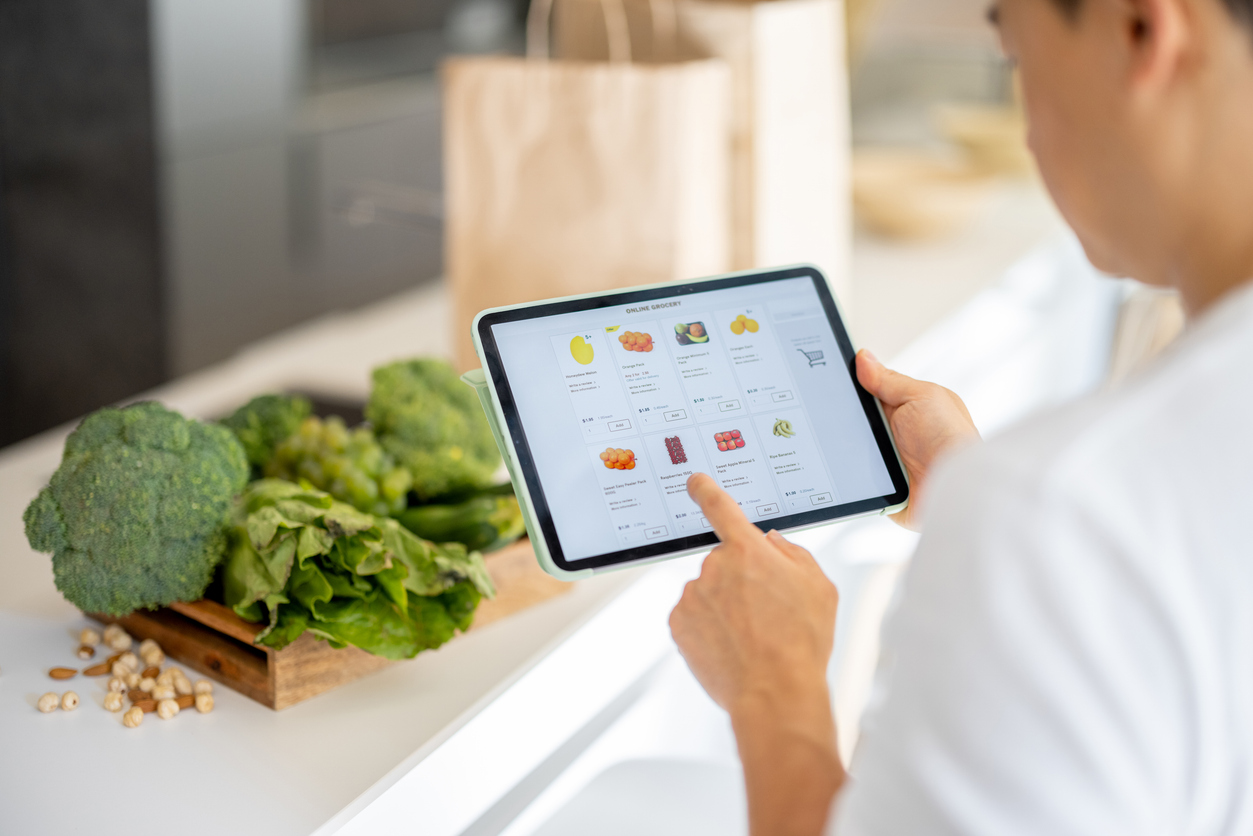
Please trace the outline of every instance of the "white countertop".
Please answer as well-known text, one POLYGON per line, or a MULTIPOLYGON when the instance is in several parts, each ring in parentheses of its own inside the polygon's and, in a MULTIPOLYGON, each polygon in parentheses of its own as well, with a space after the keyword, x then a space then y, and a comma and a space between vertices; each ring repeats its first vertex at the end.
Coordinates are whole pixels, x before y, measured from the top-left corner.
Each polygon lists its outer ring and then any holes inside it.
MULTIPOLYGON (((121 727, 120 716, 102 711, 103 679, 54 682, 44 672, 54 665, 81 667, 73 652, 84 618, 54 590, 48 557, 31 551, 25 540, 20 513, 57 466, 68 425, 0 451, 0 682, 0 834, 127 833, 156 824, 197 833, 305 834, 323 825, 362 793, 380 794, 449 741, 449 746, 522 675, 544 660, 647 572, 623 572, 586 581, 569 594, 455 640, 440 651, 430 652, 281 712, 274 712, 222 687, 216 688, 217 710, 163 721, 150 714, 136 731, 121 727), (33 703, 45 690, 77 690, 84 704, 74 713, 38 714, 33 703)), ((357 312, 324 318, 260 343, 229 361, 146 394, 194 417, 218 417, 259 393, 284 387, 364 399, 370 367, 399 357, 448 354, 448 307, 441 287, 429 285, 357 312)), ((1057 222, 1033 188, 1008 185, 976 227, 949 243, 897 248, 861 239, 854 255, 855 287, 852 314, 854 334, 887 357, 994 281, 1016 257, 1056 232, 1057 222)), ((457 756, 462 769, 506 759, 480 740, 475 751, 457 756)), ((909 362, 925 370, 932 351, 925 343, 909 362)))
MULTIPOLYGON (((0 681, 0 834, 132 833, 144 823, 191 821, 193 832, 307 834, 539 656, 544 649, 635 578, 631 572, 599 578, 525 612, 455 639, 453 643, 278 713, 218 685, 213 714, 189 713, 166 722, 150 714, 138 730, 123 728, 120 715, 103 711, 104 678, 51 681, 45 671, 52 666, 83 667, 73 653, 78 629, 89 622, 55 591, 48 556, 33 552, 26 543, 20 514, 59 463, 66 427, 0 451, 0 681), (42 715, 33 706, 40 693, 73 689, 83 701, 77 712, 42 715), (137 811, 126 813, 123 796, 137 811)), ((431 285, 354 314, 329 317, 269 340, 221 365, 145 394, 194 417, 220 417, 259 392, 288 387, 364 399, 371 367, 394 358, 447 353, 447 307, 441 287, 431 285)))

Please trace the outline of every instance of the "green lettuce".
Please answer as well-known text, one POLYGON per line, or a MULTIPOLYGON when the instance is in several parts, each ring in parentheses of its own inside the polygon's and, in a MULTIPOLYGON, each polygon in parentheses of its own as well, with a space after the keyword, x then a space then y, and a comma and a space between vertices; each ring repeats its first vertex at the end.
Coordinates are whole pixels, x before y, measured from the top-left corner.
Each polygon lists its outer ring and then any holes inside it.
POLYGON ((269 622, 255 641, 277 649, 286 646, 307 630, 336 647, 351 645, 390 659, 410 658, 423 650, 438 647, 469 626, 481 597, 495 594, 481 555, 458 543, 433 544, 418 537, 392 519, 365 513, 318 490, 279 479, 265 479, 252 483, 244 494, 221 577, 223 600, 245 620, 269 622))

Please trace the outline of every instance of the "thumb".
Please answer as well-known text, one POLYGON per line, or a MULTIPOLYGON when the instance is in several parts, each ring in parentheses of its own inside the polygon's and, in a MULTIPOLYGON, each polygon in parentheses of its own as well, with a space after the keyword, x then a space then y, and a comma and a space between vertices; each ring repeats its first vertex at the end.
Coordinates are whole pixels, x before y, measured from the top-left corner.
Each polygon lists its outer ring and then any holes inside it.
POLYGON ((815 562, 813 556, 808 550, 787 540, 784 536, 777 531, 772 529, 766 536, 769 541, 785 555, 794 560, 809 563, 815 562))
POLYGON ((918 395, 923 384, 916 380, 887 368, 869 351, 863 349, 856 355, 856 366, 858 379, 864 388, 888 407, 897 407, 918 395))

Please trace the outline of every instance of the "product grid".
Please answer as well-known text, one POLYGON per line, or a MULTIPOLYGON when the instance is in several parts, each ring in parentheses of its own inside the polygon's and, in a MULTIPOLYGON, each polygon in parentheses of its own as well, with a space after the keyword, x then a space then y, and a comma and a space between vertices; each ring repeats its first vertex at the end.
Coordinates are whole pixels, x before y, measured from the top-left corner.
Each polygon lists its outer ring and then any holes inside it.
MULTIPOLYGON (((685 492, 687 477, 696 472, 710 473, 737 501, 751 520, 762 520, 833 505, 838 499, 798 386, 782 354, 784 348, 765 304, 688 314, 674 309, 667 315, 622 316, 620 322, 551 337, 590 466, 594 468, 620 545, 625 547, 707 531, 711 526, 685 492)), ((788 322, 790 342, 805 341, 800 330, 830 327, 822 318, 788 322)))

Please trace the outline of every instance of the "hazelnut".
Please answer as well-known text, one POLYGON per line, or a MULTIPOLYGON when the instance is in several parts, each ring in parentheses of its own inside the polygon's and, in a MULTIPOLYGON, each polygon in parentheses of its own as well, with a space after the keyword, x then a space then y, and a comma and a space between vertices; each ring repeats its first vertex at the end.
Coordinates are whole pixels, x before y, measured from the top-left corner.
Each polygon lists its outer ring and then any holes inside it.
POLYGON ((79 698, 75 691, 67 691, 62 695, 60 703, 62 709, 66 711, 73 711, 79 706, 79 698))
POLYGON ((155 679, 150 677, 146 677, 141 679, 138 690, 141 690, 149 693, 153 693, 157 686, 155 679))
POLYGON ((138 657, 133 652, 127 651, 120 656, 115 664, 123 664, 132 670, 137 671, 140 669, 140 665, 138 657))
POLYGON ((194 684, 194 692, 196 695, 211 694, 213 691, 213 685, 209 680, 201 679, 194 684))
POLYGON ((154 690, 150 691, 152 698, 158 701, 172 700, 176 698, 177 694, 173 688, 169 686, 157 686, 154 690))
POLYGON ((161 699, 157 705, 157 712, 159 717, 164 720, 170 719, 179 713, 179 705, 172 699, 161 699))
POLYGON ((156 679, 158 685, 173 687, 175 681, 174 668, 169 668, 159 673, 156 679))
POLYGON ((123 725, 129 728, 136 728, 142 723, 144 713, 141 708, 133 706, 127 710, 123 717, 123 725))
POLYGON ((193 693, 193 686, 190 680, 185 676, 175 677, 175 681, 174 685, 176 692, 180 695, 189 695, 193 693))
POLYGON ((103 639, 105 643, 112 649, 116 651, 126 651, 132 646, 133 640, 131 636, 122 628, 115 624, 110 624, 104 629, 103 639))
POLYGON ((128 689, 123 678, 115 676, 108 679, 107 688, 110 693, 121 693, 128 689))
POLYGON ((127 671, 123 677, 128 689, 137 689, 143 678, 138 673, 131 671, 127 671))
POLYGON ((117 712, 121 710, 123 706, 123 694, 118 691, 111 691, 104 697, 104 708, 108 711, 113 712, 117 712))
POLYGON ((85 646, 94 647, 100 643, 101 637, 99 633, 94 629, 90 627, 85 627, 80 632, 80 644, 85 646))
POLYGON ((212 711, 214 707, 214 699, 211 693, 198 693, 195 698, 195 706, 198 712, 203 713, 208 713, 212 711))
POLYGON ((165 662, 165 656, 163 651, 157 642, 151 639, 146 639, 140 644, 139 651, 140 656, 148 666, 159 666, 165 662))
POLYGON ((84 660, 92 658, 95 654, 95 649, 91 646, 84 644, 77 649, 76 654, 80 659, 84 660))
POLYGON ((48 692, 41 696, 38 701, 37 707, 40 712, 47 713, 54 712, 60 704, 60 698, 56 693, 48 692))

